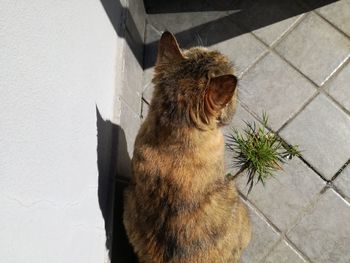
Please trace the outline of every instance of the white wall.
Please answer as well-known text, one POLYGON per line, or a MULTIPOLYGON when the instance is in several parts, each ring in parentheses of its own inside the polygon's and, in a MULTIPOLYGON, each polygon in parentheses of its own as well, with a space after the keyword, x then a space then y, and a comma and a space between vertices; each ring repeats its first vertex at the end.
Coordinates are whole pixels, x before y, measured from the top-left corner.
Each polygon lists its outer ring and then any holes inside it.
POLYGON ((116 83, 120 77, 119 64, 123 41, 118 38, 99 0, 0 0, 0 261, 8 263, 15 262, 51 262, 89 262, 96 263, 106 261, 104 221, 99 208, 97 193, 98 173, 97 164, 97 133, 95 104, 99 109, 103 118, 113 119, 113 113, 116 83))

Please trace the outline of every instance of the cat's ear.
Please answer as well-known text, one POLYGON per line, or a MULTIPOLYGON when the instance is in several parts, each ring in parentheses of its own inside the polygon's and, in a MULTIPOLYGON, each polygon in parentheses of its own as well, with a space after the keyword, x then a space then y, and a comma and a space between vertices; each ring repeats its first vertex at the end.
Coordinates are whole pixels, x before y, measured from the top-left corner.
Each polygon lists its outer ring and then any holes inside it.
POLYGON ((209 86, 207 90, 206 97, 206 104, 208 108, 210 111, 214 111, 219 110, 225 107, 227 103, 229 103, 233 96, 236 88, 237 83, 237 79, 234 75, 230 74, 226 75, 224 75, 212 78, 209 83, 209 86))
POLYGON ((175 38, 170 32, 166 31, 162 34, 159 44, 157 59, 157 64, 164 63, 170 63, 176 61, 182 60, 185 58, 184 57, 175 38))

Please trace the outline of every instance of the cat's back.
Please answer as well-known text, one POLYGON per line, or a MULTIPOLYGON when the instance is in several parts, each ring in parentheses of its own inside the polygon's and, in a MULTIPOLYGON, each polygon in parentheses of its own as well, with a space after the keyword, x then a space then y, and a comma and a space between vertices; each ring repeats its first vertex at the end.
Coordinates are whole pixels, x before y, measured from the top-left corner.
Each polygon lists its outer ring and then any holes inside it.
POLYGON ((240 240, 236 234, 246 221, 246 215, 242 214, 244 208, 240 202, 233 183, 228 183, 223 176, 223 143, 221 134, 210 136, 200 149, 175 146, 170 143, 160 145, 151 141, 155 133, 147 123, 141 128, 136 140, 134 154, 132 162, 133 178, 125 197, 125 209, 124 220, 130 240, 139 258, 147 262, 226 262, 234 256, 233 251, 235 247, 239 247, 240 240))

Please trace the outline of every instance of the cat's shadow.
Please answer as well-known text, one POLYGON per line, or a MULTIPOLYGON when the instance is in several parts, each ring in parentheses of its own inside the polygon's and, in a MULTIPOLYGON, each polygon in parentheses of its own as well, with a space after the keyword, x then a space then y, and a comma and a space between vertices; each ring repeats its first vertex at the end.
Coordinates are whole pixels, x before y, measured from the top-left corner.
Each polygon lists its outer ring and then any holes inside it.
POLYGON ((126 235, 122 220, 123 208, 123 193, 128 181, 126 177, 130 172, 130 157, 127 150, 127 145, 124 130, 118 125, 112 123, 111 121, 103 119, 97 107, 96 106, 97 130, 97 152, 98 174, 98 199, 101 212, 105 222, 106 246, 109 252, 109 256, 112 263, 132 263, 137 261, 126 235))

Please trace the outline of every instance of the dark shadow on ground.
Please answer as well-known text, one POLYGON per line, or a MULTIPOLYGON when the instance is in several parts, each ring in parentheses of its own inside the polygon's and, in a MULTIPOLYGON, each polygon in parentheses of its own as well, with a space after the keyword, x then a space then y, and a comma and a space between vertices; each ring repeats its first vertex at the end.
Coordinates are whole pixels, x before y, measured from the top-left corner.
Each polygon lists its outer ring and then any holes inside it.
POLYGON ((98 181, 98 198, 100 209, 104 219, 106 236, 106 248, 108 249, 110 258, 112 263, 121 262, 136 262, 131 245, 129 244, 122 221, 123 201, 123 191, 127 184, 128 180, 126 179, 130 170, 130 158, 127 151, 125 134, 122 128, 118 125, 114 124, 108 120, 103 119, 97 107, 96 106, 97 128, 97 143, 98 181))
MULTIPOLYGON (((179 13, 190 12, 217 11, 225 11, 230 10, 235 12, 210 22, 205 23, 180 32, 173 32, 182 47, 186 48, 193 44, 193 40, 198 36, 205 41, 201 45, 208 46, 236 37, 240 35, 278 22, 310 11, 320 7, 338 1, 336 0, 300 0, 299 2, 294 0, 238 0, 215 1, 187 0, 167 1, 159 0, 145 0, 145 5, 149 14, 179 13), (215 34, 206 35, 209 30, 215 34), (236 29, 235 25, 239 25, 239 30, 236 29)), ((146 43, 145 52, 147 58, 144 62, 144 69, 154 66, 158 41, 146 43)), ((177 25, 163 23, 165 26, 158 26, 157 30, 167 30, 174 31, 177 25)), ((205 12, 201 14, 189 14, 192 16, 201 15, 205 16, 205 12)), ((177 14, 168 14, 172 16, 177 14)))
MULTIPOLYGON (((277 1, 272 1, 250 0, 221 0, 217 1, 209 0, 190 0, 192 1, 184 0, 165 1, 163 0, 144 0, 145 9, 147 14, 173 13, 186 12, 199 12, 222 11, 246 9, 253 5, 254 3, 258 3, 258 5, 267 4, 267 5, 276 4, 277 1)), ((314 9, 332 2, 339 1, 337 0, 330 1, 320 0, 299 0, 299 3, 303 4, 304 3, 310 7, 314 9)), ((282 4, 283 1, 278 1, 282 4)))

